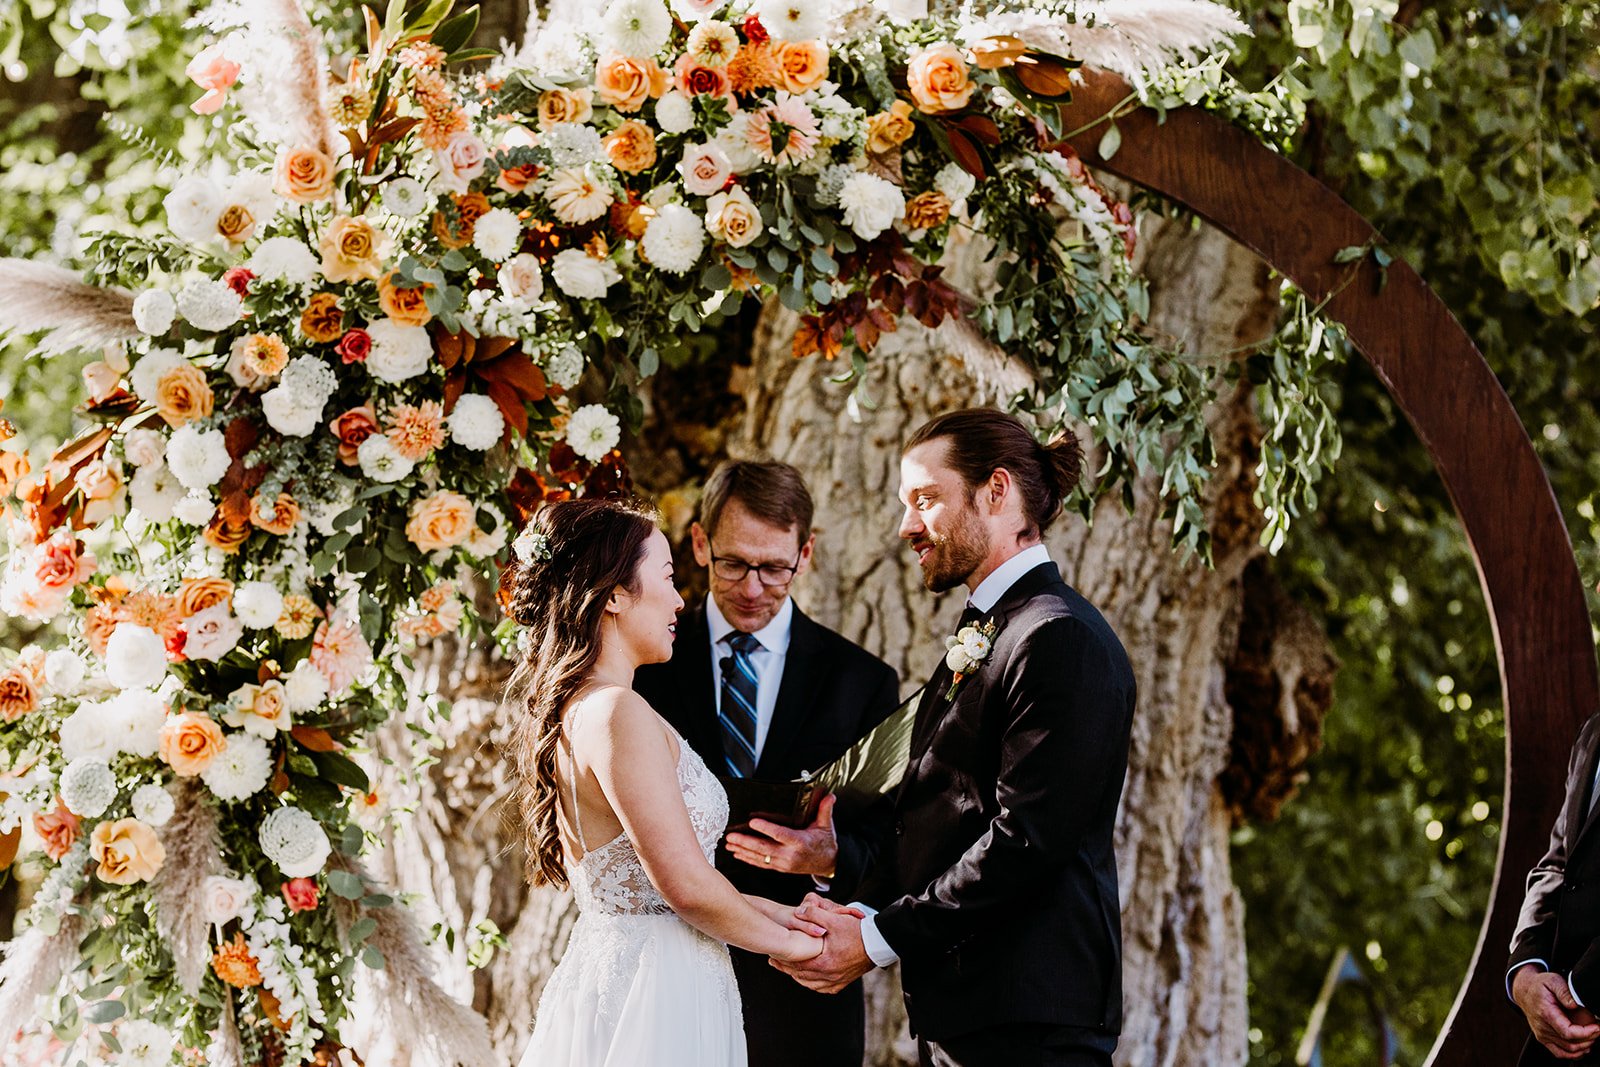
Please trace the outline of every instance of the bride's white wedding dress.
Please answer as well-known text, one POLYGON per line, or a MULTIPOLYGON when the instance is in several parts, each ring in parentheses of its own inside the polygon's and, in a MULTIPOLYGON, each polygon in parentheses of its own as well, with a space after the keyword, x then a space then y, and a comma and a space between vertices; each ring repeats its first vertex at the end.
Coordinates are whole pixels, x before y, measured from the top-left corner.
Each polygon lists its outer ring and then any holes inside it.
MULTIPOLYGON (((591 851, 583 838, 575 794, 572 799, 574 829, 585 854, 566 869, 579 911, 566 951, 542 993, 532 1038, 520 1067, 745 1067, 747 1060, 740 1001, 727 949, 680 919, 653 886, 625 832, 591 851)), ((729 816, 725 790, 686 741, 679 737, 678 779, 698 841, 710 863, 729 816)))

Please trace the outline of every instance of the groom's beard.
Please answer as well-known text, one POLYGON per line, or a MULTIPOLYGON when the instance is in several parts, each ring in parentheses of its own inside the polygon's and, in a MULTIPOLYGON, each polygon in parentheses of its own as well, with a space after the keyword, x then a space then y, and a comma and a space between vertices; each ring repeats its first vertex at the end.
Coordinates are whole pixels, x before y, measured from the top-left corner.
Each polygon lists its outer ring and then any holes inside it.
POLYGON ((969 509, 962 512, 952 530, 948 534, 928 536, 927 542, 933 547, 923 566, 923 578, 926 588, 936 593, 942 593, 965 583, 988 555, 986 532, 973 511, 969 509))

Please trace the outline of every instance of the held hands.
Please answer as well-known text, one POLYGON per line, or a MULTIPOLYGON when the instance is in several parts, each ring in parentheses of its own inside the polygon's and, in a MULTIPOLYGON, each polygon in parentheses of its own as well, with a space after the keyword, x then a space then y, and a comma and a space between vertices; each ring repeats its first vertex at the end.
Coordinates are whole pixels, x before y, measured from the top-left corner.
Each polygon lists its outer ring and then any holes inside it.
POLYGON ((813 922, 801 918, 796 914, 797 909, 762 897, 746 896, 747 901, 768 918, 785 928, 786 932, 780 940, 780 947, 770 956, 774 960, 797 963, 812 959, 823 951, 826 928, 813 922))
POLYGON ((729 853, 747 864, 791 874, 802 874, 828 878, 834 875, 838 849, 832 819, 836 797, 830 794, 820 802, 815 820, 806 828, 792 829, 761 819, 751 819, 750 828, 754 833, 728 833, 725 839, 729 853))
POLYGON ((826 930, 822 953, 803 961, 793 962, 772 958, 772 965, 811 989, 826 993, 838 993, 875 966, 867 955, 861 938, 860 924, 866 915, 859 910, 839 905, 809 893, 794 913, 797 920, 817 924, 826 930))
POLYGON ((1600 1036, 1600 1026, 1592 1014, 1578 1006, 1564 977, 1558 974, 1537 970, 1536 966, 1523 966, 1514 976, 1512 989, 1513 999, 1524 1012, 1534 1036, 1556 1059, 1569 1060, 1578 1059, 1588 1053, 1600 1036))

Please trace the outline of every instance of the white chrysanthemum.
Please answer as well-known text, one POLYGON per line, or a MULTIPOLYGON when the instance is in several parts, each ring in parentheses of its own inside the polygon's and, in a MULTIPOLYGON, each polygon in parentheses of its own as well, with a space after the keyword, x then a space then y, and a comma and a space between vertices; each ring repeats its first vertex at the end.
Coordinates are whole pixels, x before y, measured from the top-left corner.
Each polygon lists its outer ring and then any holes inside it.
POLYGON ((674 90, 665 94, 655 104, 655 115, 657 124, 664 134, 683 134, 693 127, 694 115, 691 99, 679 91, 674 90))
POLYGON ((164 335, 171 329, 176 313, 176 303, 170 293, 160 289, 147 289, 137 297, 131 310, 136 327, 145 334, 155 336, 164 335))
POLYGON ((116 755, 113 736, 104 729, 104 709, 100 702, 84 701, 62 721, 58 729, 58 745, 64 759, 70 762, 85 758, 94 758, 108 761, 116 755))
POLYGON ((562 122, 544 130, 539 136, 539 144, 549 152, 554 168, 579 168, 608 159, 600 133, 594 128, 586 124, 574 122, 562 122))
POLYGON ((242 312, 242 299, 230 286, 219 280, 200 279, 189 283, 180 290, 176 299, 177 310, 186 320, 198 329, 211 332, 222 331, 238 322, 242 312))
POLYGON ((81 757, 69 763, 62 772, 58 785, 58 790, 62 801, 71 812, 82 818, 95 818, 103 814, 116 798, 116 783, 112 772, 106 760, 91 757, 81 757))
POLYGON ((123 444, 123 454, 127 462, 136 467, 146 467, 163 462, 166 445, 166 438, 160 431, 147 427, 136 427, 124 433, 123 444))
POLYGON ((173 516, 174 507, 184 498, 186 490, 165 463, 139 468, 129 483, 129 490, 132 506, 150 521, 158 523, 169 521, 173 516))
POLYGON ((175 803, 170 793, 159 784, 149 783, 138 788, 132 796, 132 808, 134 817, 154 827, 164 826, 175 812, 175 803))
POLYGON ((762 25, 774 39, 804 41, 826 37, 829 26, 832 5, 821 0, 754 0, 751 11, 759 17, 762 25))
POLYGON ((388 483, 397 482, 408 476, 414 468, 414 463, 399 453, 385 434, 372 434, 357 448, 357 460, 364 475, 375 481, 388 483))
POLYGON ((186 488, 196 491, 206 490, 220 480, 227 471, 231 463, 223 433, 219 430, 202 430, 191 421, 174 432, 168 444, 167 459, 172 472, 186 488))
POLYGON ((293 391, 309 404, 320 405, 330 397, 338 386, 338 376, 331 366, 315 355, 303 354, 290 361, 282 372, 280 382, 282 386, 293 391))
POLYGON ((170 1067, 178 1044, 175 1034, 148 1020, 135 1018, 122 1021, 116 1028, 116 1039, 122 1050, 115 1060, 119 1067, 170 1067))
POLYGON ((275 430, 288 437, 307 437, 321 425, 322 404, 313 406, 305 402, 305 398, 282 386, 277 386, 264 393, 261 398, 262 410, 268 424, 275 430))
POLYGON ((703 220, 690 209, 680 204, 667 204, 649 222, 641 241, 645 257, 655 268, 677 274, 683 274, 692 268, 698 260, 705 246, 706 232, 703 220))
POLYGON ((246 732, 231 732, 226 735, 224 748, 201 773, 201 778, 214 795, 225 801, 239 801, 247 798, 264 788, 270 776, 273 762, 270 745, 260 738, 246 732))
POLYGON ((223 192, 214 182, 204 176, 190 175, 180 180, 162 200, 170 231, 182 240, 197 244, 206 242, 217 237, 217 220, 226 205, 223 192))
POLYGON ((957 163, 951 162, 944 165, 935 175, 932 184, 934 190, 943 194, 955 205, 959 204, 967 198, 975 188, 976 180, 971 173, 957 163))
POLYGON ((56 649, 47 654, 44 663, 46 685, 53 694, 61 696, 68 696, 77 692, 82 685, 87 673, 87 667, 82 657, 77 653, 69 649, 56 649))
POLYGON ((421 373, 427 366, 433 354, 432 341, 424 327, 403 325, 389 319, 383 319, 371 324, 367 329, 373 345, 364 366, 373 377, 392 384, 407 380, 421 373))
POLYGON ((382 206, 392 214, 402 217, 415 217, 427 211, 429 199, 425 189, 421 183, 412 178, 402 177, 390 181, 383 187, 382 198, 382 206))
POLYGON ((498 405, 488 396, 481 394, 464 394, 459 399, 446 420, 452 441, 470 450, 483 451, 493 447, 500 441, 505 429, 504 417, 498 405))
POLYGON ((272 583, 263 581, 248 581, 239 584, 234 593, 233 600, 233 612, 245 626, 254 629, 261 629, 273 626, 282 613, 283 595, 272 583))
POLYGON ((618 417, 602 405, 590 404, 577 409, 569 418, 565 439, 578 455, 591 462, 599 462, 619 443, 621 427, 618 417))
POLYGON ((329 693, 327 679, 309 660, 303 660, 283 679, 286 703, 291 713, 305 713, 316 709, 326 700, 329 693))
POLYGON ((672 27, 671 14, 662 0, 613 0, 604 15, 605 35, 610 46, 623 55, 642 58, 652 56, 667 43, 672 27))
POLYGON ((272 811, 263 821, 257 835, 263 851, 287 877, 311 877, 321 870, 331 850, 329 839, 320 824, 308 813, 298 807, 286 806, 272 811))
POLYGON ((551 273, 556 285, 568 296, 585 299, 600 299, 604 297, 609 287, 621 278, 620 269, 609 259, 597 259, 580 249, 567 249, 557 253, 552 262, 551 273))
POLYGON ((517 214, 509 209, 496 207, 492 209, 479 218, 474 228, 473 241, 474 247, 487 259, 498 262, 507 259, 515 250, 520 240, 522 228, 517 214))
POLYGON ((551 383, 563 389, 569 389, 576 385, 582 374, 585 367, 585 360, 581 351, 575 346, 569 344, 547 359, 544 372, 551 383))
POLYGON ((155 347, 135 361, 128 375, 130 384, 136 396, 148 402, 154 401, 160 379, 172 370, 188 362, 180 352, 169 348, 155 347))
POLYGON ((155 693, 146 689, 128 689, 105 702, 105 729, 114 736, 113 743, 120 752, 143 758, 153 758, 159 750, 160 731, 167 718, 167 704, 155 693))
POLYGON ((320 268, 319 258, 300 240, 285 236, 274 236, 266 239, 257 247, 245 264, 261 281, 285 281, 295 285, 308 285, 316 279, 320 268))
POLYGON ((540 190, 559 220, 569 225, 579 225, 593 221, 605 215, 614 200, 614 194, 610 186, 598 176, 591 165, 554 169, 541 183, 540 190))
POLYGON ((205 526, 215 513, 216 506, 209 494, 202 491, 191 491, 173 506, 173 517, 191 526, 205 526))
POLYGON ((113 685, 123 689, 149 689, 159 684, 166 674, 167 666, 165 645, 161 637, 148 627, 129 622, 120 622, 107 640, 105 656, 105 668, 108 679, 113 685))
POLYGON ((902 191, 890 181, 865 171, 855 173, 846 179, 839 190, 839 203, 844 221, 861 238, 871 240, 889 228, 904 215, 905 203, 902 191))

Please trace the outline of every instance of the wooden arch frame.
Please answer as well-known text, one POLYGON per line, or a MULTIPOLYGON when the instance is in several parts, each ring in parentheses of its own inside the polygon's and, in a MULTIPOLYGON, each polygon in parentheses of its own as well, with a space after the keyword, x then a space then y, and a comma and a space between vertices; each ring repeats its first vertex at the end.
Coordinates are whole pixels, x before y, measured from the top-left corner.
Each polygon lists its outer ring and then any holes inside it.
POLYGON ((1507 771, 1495 881, 1470 969, 1427 1062, 1435 1067, 1512 1063, 1527 1033, 1505 998, 1503 969, 1521 901, 1524 875, 1542 854, 1563 795, 1562 780, 1577 729, 1600 705, 1600 686, 1584 592, 1558 502, 1513 404, 1469 336, 1413 268, 1396 259, 1380 291, 1377 265, 1367 256, 1349 285, 1351 266, 1334 263, 1338 249, 1377 241, 1374 228, 1328 187, 1244 131, 1196 107, 1169 111, 1164 125, 1149 108, 1117 116, 1122 145, 1109 161, 1099 155, 1100 121, 1128 98, 1129 86, 1114 75, 1092 74, 1066 109, 1065 128, 1083 131, 1069 140, 1085 161, 1186 207, 1249 249, 1318 302, 1332 294, 1325 309, 1374 369, 1432 456, 1466 532, 1490 613, 1499 660, 1507 725, 1507 771))

